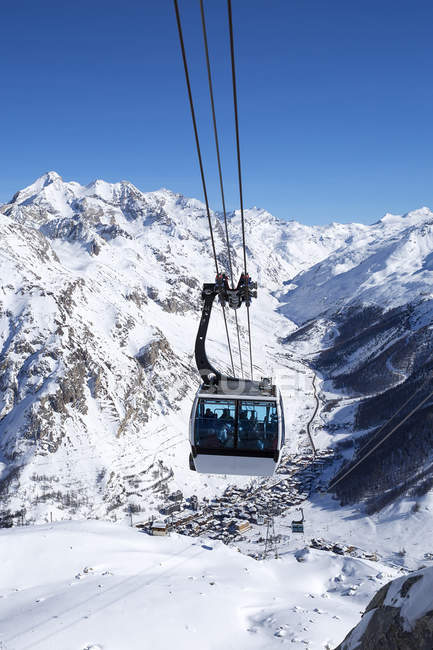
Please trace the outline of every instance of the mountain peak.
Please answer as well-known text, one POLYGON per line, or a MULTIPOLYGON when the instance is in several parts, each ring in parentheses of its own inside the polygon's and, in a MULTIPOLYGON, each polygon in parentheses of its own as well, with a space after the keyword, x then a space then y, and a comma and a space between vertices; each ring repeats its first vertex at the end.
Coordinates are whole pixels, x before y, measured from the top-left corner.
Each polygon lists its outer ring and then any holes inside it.
POLYGON ((41 176, 39 180, 43 179, 45 180, 45 184, 51 184, 49 183, 56 181, 54 180, 58 180, 62 181, 63 179, 62 178, 57 172, 53 171, 48 171, 50 172, 46 172, 43 176, 41 176))
POLYGON ((423 207, 410 211, 402 215, 387 213, 382 217, 378 223, 382 223, 387 225, 392 224, 397 224, 401 225, 412 223, 414 224, 423 221, 427 218, 431 217, 432 213, 430 207, 423 206, 423 207))
POLYGON ((21 203, 38 194, 44 188, 53 183, 57 181, 63 182, 62 177, 54 171, 50 171, 45 173, 41 176, 36 179, 32 184, 17 192, 12 198, 11 203, 21 203))
POLYGON ((38 178, 36 180, 34 183, 23 190, 24 191, 30 188, 35 188, 35 193, 36 193, 45 187, 57 181, 63 182, 62 178, 57 172, 53 171, 48 171, 38 178))

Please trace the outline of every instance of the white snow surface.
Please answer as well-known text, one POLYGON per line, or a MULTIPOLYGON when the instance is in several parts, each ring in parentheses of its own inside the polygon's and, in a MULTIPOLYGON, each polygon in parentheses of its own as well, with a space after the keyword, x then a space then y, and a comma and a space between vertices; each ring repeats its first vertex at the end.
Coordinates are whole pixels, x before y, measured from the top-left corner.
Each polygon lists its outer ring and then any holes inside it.
POLYGON ((378 577, 378 564, 319 551, 310 551, 304 562, 298 562, 291 552, 279 559, 259 562, 215 541, 188 538, 175 534, 165 538, 154 538, 132 529, 101 522, 63 522, 56 524, 0 531, 0 551, 2 559, 0 594, 0 643, 5 650, 83 650, 87 649, 116 650, 152 649, 211 650, 248 648, 265 650, 287 645, 295 650, 333 648, 355 622, 375 590, 397 572, 388 569, 378 577))
MULTIPOLYGON (((0 402, 0 430, 4 452, 3 479, 13 467, 20 467, 19 483, 10 493, 9 507, 19 510, 36 498, 43 500, 32 507, 32 519, 41 522, 48 516, 43 485, 35 486, 31 476, 48 477, 49 483, 61 476, 59 488, 62 493, 74 488, 82 497, 92 494, 91 504, 81 503, 78 510, 82 516, 107 516, 107 502, 103 497, 108 486, 113 500, 129 490, 123 477, 134 473, 141 476, 159 461, 172 468, 181 487, 186 481, 188 490, 204 492, 201 479, 184 472, 188 446, 185 434, 191 401, 199 382, 193 366, 194 343, 199 313, 201 283, 214 277, 205 205, 165 189, 144 193, 126 181, 112 184, 97 180, 86 186, 64 181, 53 171, 15 195, 12 202, 0 208, 0 278, 1 286, 0 343, 7 358, 7 388, 0 402), (86 356, 80 409, 68 403, 65 414, 45 410, 43 403, 57 394, 60 380, 70 384, 68 369, 77 366, 77 356, 86 356), (154 341, 163 343, 152 369, 139 370, 136 359, 154 341), (29 422, 37 420, 37 434, 28 434, 29 422)), ((283 281, 321 259, 366 228, 360 225, 313 227, 279 220, 262 209, 246 210, 249 272, 260 284, 259 296, 252 308, 255 374, 267 376, 282 368, 296 388, 291 403, 303 400, 303 375, 297 372, 297 365, 287 368, 284 349, 276 342, 294 329, 292 321, 278 312, 278 293, 283 281)), ((216 307, 209 331, 208 354, 225 368, 229 367, 221 310, 216 307)), ((229 219, 236 282, 242 268, 240 215, 236 211, 229 219)), ((212 214, 220 266, 227 268, 221 216, 212 214)), ((240 315, 243 361, 247 366, 248 346, 245 313, 240 315)), ((287 413, 288 423, 298 428, 298 408, 287 413)), ((213 479, 208 491, 224 488, 226 480, 213 479)), ((235 340, 233 313, 228 315, 233 345, 235 340)), ((235 348, 234 357, 237 373, 241 364, 235 348)), ((296 436, 288 436, 291 445, 298 447, 296 436)), ((117 518, 120 512, 111 510, 110 516, 117 518)), ((63 514, 56 508, 55 517, 63 514)))
MULTIPOLYGON (((380 607, 392 607, 397 609, 403 630, 409 633, 413 632, 417 622, 433 610, 433 570, 431 566, 412 573, 408 576, 396 578, 389 584, 384 601, 380 607)), ((363 650, 363 637, 371 620, 377 611, 380 618, 381 614, 380 609, 373 608, 364 614, 360 622, 351 632, 344 644, 344 650, 363 650)))

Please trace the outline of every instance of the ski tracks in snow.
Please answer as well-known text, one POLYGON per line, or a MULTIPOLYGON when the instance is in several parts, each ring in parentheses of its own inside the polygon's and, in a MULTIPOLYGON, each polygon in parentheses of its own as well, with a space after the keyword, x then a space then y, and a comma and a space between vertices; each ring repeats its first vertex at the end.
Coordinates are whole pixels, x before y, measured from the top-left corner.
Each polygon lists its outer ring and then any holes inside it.
POLYGON ((113 575, 90 574, 86 581, 84 594, 77 579, 59 592, 54 593, 44 601, 44 610, 38 613, 39 603, 26 610, 21 610, 4 622, 5 635, 2 641, 6 650, 25 650, 36 649, 45 650, 56 647, 55 637, 59 634, 64 635, 65 631, 81 623, 86 619, 91 619, 101 612, 122 602, 122 606, 127 610, 127 601, 138 592, 169 576, 172 571, 208 551, 203 548, 195 549, 190 543, 166 562, 157 564, 150 562, 148 566, 136 574, 118 578, 113 575), (34 622, 24 630, 19 628, 23 618, 33 618, 34 622), (53 605, 48 615, 46 611, 49 599, 53 601, 53 605), (7 628, 11 631, 15 628, 20 631, 8 635, 7 628), (108 583, 105 588, 100 581, 108 583), (62 604, 56 608, 56 602, 62 604))

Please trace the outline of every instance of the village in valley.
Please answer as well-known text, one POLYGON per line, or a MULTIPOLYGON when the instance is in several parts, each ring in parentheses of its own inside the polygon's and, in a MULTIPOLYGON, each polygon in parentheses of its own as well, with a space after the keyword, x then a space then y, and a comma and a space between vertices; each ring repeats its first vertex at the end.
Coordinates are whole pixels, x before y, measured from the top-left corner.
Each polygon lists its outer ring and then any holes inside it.
MULTIPOLYGON (((145 522, 136 522, 135 526, 152 535, 166 535, 173 531, 188 536, 220 540, 226 544, 234 544, 247 542, 250 556, 260 558, 263 554, 261 548, 266 542, 265 534, 276 545, 275 532, 272 528, 273 517, 288 516, 286 524, 287 533, 304 533, 304 526, 293 522, 300 522, 302 504, 309 496, 312 490, 322 490, 321 477, 324 468, 336 459, 333 450, 328 449, 318 452, 314 459, 310 453, 305 453, 294 456, 289 454, 284 458, 275 476, 270 479, 253 479, 246 488, 229 484, 221 496, 199 499, 197 495, 184 498, 181 489, 170 493, 166 482, 161 487, 160 518, 153 517, 145 522)), ((280 541, 285 535, 280 532, 278 537, 280 541)))
MULTIPOLYGON (((134 522, 134 526, 147 534, 155 536, 166 536, 173 532, 192 537, 203 537, 207 540, 218 540, 241 551, 258 560, 268 557, 277 557, 287 551, 291 538, 300 543, 296 556, 299 561, 304 561, 306 552, 310 548, 378 562, 382 559, 378 552, 363 549, 351 544, 343 544, 317 537, 305 521, 302 505, 314 492, 326 493, 326 482, 323 478, 324 471, 335 461, 335 451, 327 448, 312 456, 311 452, 286 455, 273 478, 252 480, 245 488, 229 484, 223 494, 212 498, 204 497, 200 500, 195 494, 185 498, 181 490, 170 492, 166 481, 162 483, 160 492, 162 499, 159 510, 160 517, 152 517, 147 521, 134 522)), ((395 565, 402 570, 402 562, 395 565)))

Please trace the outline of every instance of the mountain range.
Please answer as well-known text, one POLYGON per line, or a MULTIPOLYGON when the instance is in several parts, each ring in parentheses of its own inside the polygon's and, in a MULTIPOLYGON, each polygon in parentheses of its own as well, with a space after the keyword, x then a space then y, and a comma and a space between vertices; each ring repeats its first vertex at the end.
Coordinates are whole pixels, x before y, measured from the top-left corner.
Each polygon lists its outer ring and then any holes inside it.
MULTIPOLYGON (((157 487, 164 481, 210 492, 223 488, 221 482, 209 480, 205 487, 189 471, 187 433, 189 409, 199 381, 193 360, 195 334, 200 315, 201 284, 215 276, 205 205, 165 189, 144 193, 127 181, 111 184, 98 179, 85 187, 49 171, 0 207, 0 503, 2 522, 19 517, 32 522, 83 516, 117 520, 133 509, 157 510, 157 487)), ((373 512, 403 494, 422 494, 431 487, 432 442, 431 420, 433 280, 433 213, 425 207, 401 216, 388 214, 372 225, 354 223, 313 226, 282 220, 259 208, 245 210, 248 271, 259 286, 259 296, 252 308, 254 369, 257 376, 278 371, 290 375, 291 386, 306 368, 317 376, 320 408, 314 427, 316 449, 336 450, 335 474, 340 477, 381 439, 382 445, 338 484, 335 492, 342 503, 363 502, 373 512)), ((302 390, 295 401, 292 389, 285 390, 289 451, 305 443, 305 419, 291 412, 303 408, 302 390)), ((228 370, 228 357, 220 310, 215 311, 209 334, 209 353, 216 363, 228 370)), ((242 270, 242 236, 239 210, 227 216, 236 279, 242 270)), ((218 265, 229 272, 222 214, 212 213, 218 265)), ((233 314, 228 315, 236 368, 240 372, 240 360, 235 344, 233 314)), ((248 359, 247 329, 241 314, 242 359, 248 359)))

